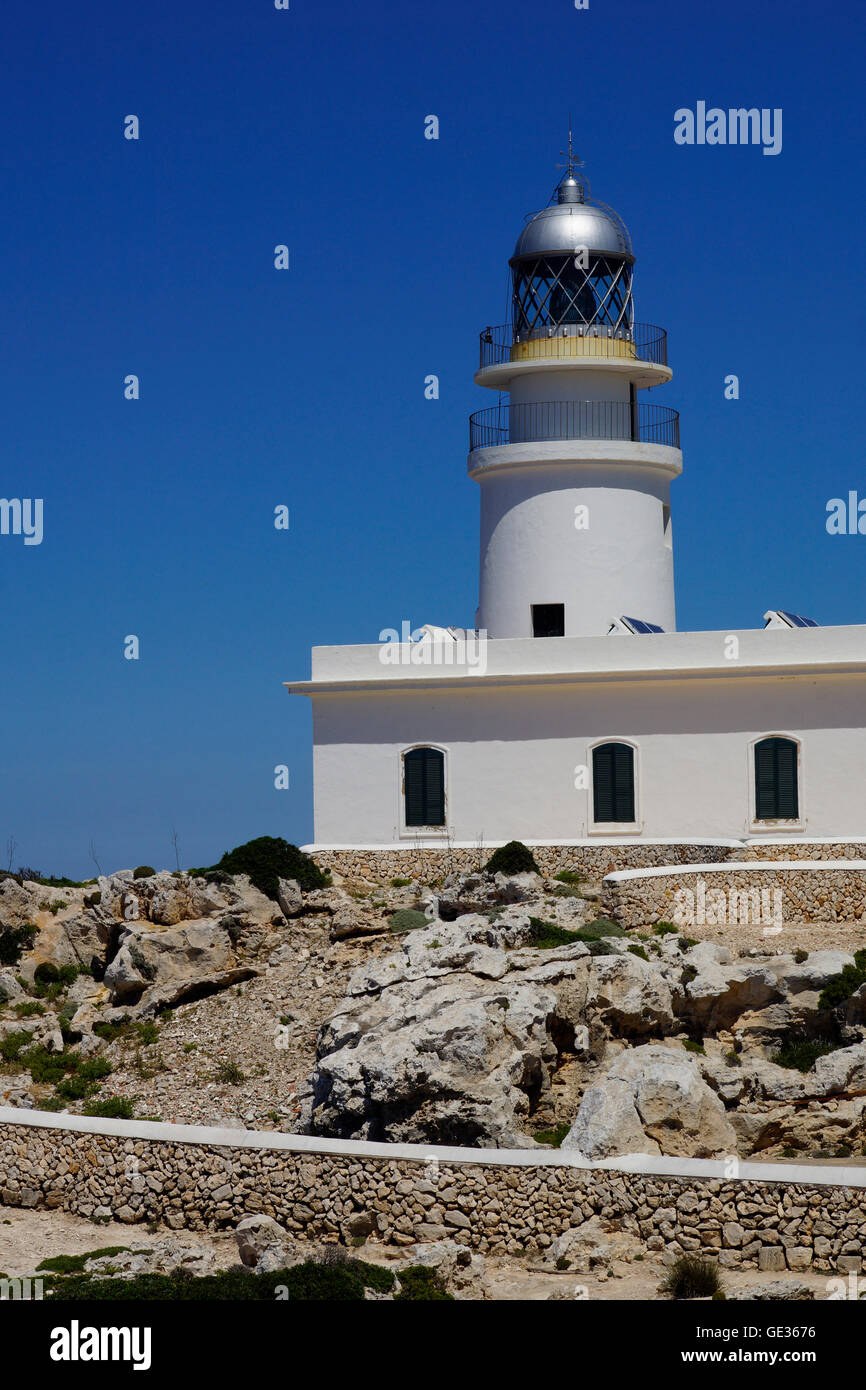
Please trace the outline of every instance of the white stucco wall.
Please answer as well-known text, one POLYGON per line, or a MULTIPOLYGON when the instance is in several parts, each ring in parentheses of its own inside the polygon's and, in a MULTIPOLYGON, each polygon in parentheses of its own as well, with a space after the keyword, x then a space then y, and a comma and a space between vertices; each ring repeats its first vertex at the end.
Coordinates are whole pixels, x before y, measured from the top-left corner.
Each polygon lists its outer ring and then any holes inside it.
POLYGON ((481 535, 479 625, 493 638, 532 636, 532 604, 564 604, 566 636, 606 634, 613 619, 624 614, 655 623, 668 632, 676 629, 672 551, 665 529, 665 510, 670 494, 669 474, 648 468, 587 461, 486 470, 475 475, 481 486, 481 535))
POLYGON ((439 746, 447 755, 447 823, 456 840, 561 839, 611 834, 611 827, 593 825, 591 789, 575 789, 575 768, 591 765, 591 747, 596 741, 623 740, 636 746, 637 824, 629 834, 650 837, 732 837, 779 832, 780 825, 763 827, 753 821, 753 742, 769 734, 786 734, 801 741, 800 821, 783 827, 786 836, 855 836, 866 825, 866 798, 862 770, 866 763, 866 673, 839 675, 710 677, 552 684, 530 688, 480 684, 436 690, 425 687, 314 697, 315 840, 317 844, 392 843, 401 836, 401 752, 418 742, 439 746))

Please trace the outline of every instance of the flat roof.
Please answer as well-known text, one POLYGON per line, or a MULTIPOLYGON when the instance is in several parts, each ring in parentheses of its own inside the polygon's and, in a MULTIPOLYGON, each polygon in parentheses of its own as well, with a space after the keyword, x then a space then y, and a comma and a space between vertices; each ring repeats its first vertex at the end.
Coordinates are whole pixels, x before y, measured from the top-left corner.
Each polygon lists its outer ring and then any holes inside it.
POLYGON ((799 674, 861 674, 866 672, 866 625, 795 629, 773 628, 582 637, 489 639, 475 643, 419 643, 324 646, 312 648, 312 679, 284 682, 290 693, 308 695, 376 690, 462 686, 470 687, 634 680, 799 674))

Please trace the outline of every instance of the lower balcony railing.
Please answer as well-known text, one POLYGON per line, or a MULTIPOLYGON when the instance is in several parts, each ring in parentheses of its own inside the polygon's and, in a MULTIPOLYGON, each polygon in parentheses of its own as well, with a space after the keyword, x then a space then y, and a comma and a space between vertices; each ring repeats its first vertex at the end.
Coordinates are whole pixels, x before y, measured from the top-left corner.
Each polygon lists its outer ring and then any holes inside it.
POLYGON ((627 402, 565 401, 503 404, 474 413, 470 418, 470 450, 514 443, 579 439, 623 440, 662 445, 679 449, 679 412, 668 407, 627 402))
POLYGON ((480 368, 511 362, 591 358, 604 359, 621 358, 660 365, 667 365, 667 336, 665 330, 654 325, 635 323, 630 326, 561 324, 538 326, 530 330, 513 328, 510 324, 487 328, 480 335, 480 368))

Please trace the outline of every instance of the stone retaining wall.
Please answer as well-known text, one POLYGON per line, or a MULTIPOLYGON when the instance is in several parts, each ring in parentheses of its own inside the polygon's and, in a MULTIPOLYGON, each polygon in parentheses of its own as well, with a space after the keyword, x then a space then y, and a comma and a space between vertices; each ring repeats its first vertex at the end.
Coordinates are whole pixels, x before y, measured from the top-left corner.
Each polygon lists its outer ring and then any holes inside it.
POLYGON ((866 1188, 793 1182, 673 1177, 571 1166, 552 1154, 546 1162, 520 1162, 438 1161, 432 1153, 413 1159, 288 1150, 263 1144, 212 1144, 196 1141, 173 1142, 105 1132, 121 1125, 95 1122, 93 1131, 4 1121, 0 1125, 0 1200, 7 1206, 59 1209, 96 1220, 109 1217, 128 1223, 159 1221, 173 1229, 214 1230, 231 1227, 245 1215, 262 1211, 299 1236, 347 1241, 366 1235, 396 1246, 452 1236, 484 1253, 542 1253, 557 1236, 595 1215, 639 1237, 650 1250, 672 1253, 700 1251, 728 1267, 860 1271, 866 1235, 866 1188))
POLYGON ((740 864, 690 866, 669 872, 615 873, 603 880, 602 911, 628 928, 649 926, 664 920, 686 928, 694 923, 779 926, 783 923, 854 923, 866 925, 866 860, 829 862, 788 861, 762 867, 740 864))
MULTIPOLYGON (((348 880, 386 884, 393 878, 407 878, 430 884, 453 872, 473 872, 488 861, 496 846, 443 846, 439 847, 419 847, 312 850, 313 856, 321 867, 333 870, 348 880)), ((580 871, 588 879, 597 881, 612 870, 670 864, 720 862, 727 860, 736 849, 732 844, 638 843, 623 844, 531 845, 532 851, 542 872, 548 876, 567 869, 580 871)))
POLYGON ((812 861, 834 859, 857 860, 866 860, 866 841, 837 842, 813 841, 804 840, 791 842, 753 841, 743 846, 741 850, 729 857, 745 861, 760 860, 808 860, 812 861))

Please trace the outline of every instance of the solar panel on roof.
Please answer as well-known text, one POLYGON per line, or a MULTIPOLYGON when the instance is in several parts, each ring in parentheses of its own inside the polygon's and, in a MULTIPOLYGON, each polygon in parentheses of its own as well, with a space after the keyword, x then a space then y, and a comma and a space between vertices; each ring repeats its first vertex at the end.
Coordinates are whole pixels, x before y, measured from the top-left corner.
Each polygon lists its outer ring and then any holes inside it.
POLYGON ((791 623, 794 627, 817 627, 818 623, 813 619, 805 617, 782 610, 778 610, 781 616, 791 623))
POLYGON ((623 620, 631 626, 635 633, 642 634, 661 633, 665 630, 658 625, 647 622, 639 619, 628 617, 624 615, 623 620))

